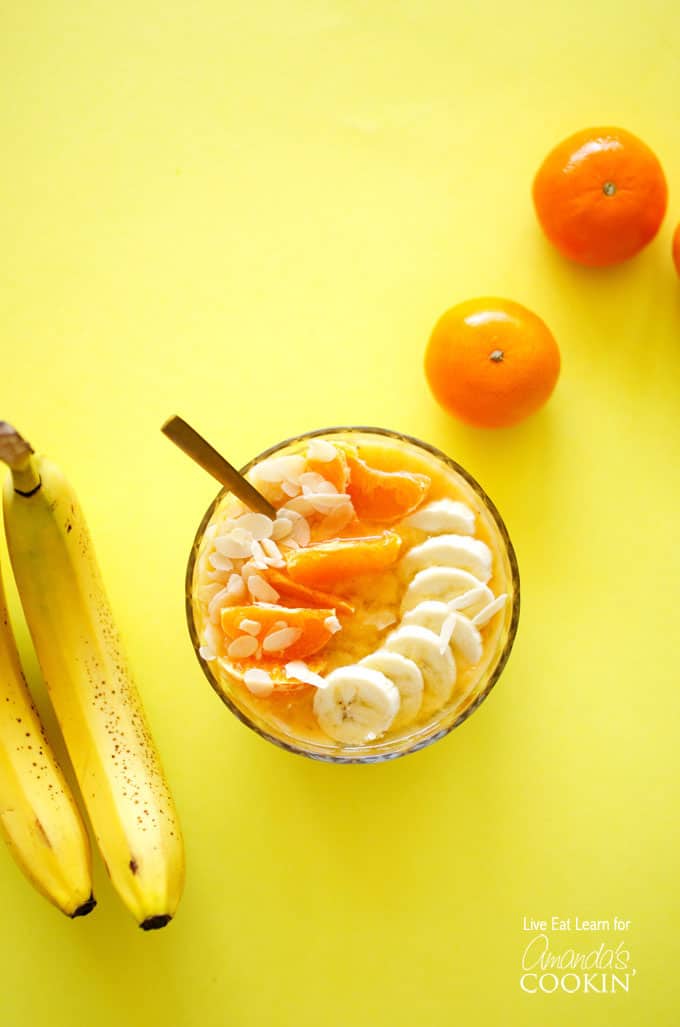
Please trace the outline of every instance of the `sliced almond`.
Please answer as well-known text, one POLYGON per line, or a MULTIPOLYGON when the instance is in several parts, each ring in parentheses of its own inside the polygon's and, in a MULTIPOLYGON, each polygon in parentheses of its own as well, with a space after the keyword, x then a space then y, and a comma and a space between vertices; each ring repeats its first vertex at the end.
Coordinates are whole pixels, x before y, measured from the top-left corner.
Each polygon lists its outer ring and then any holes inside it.
POLYGON ((472 619, 472 622, 478 629, 484 626, 491 620, 493 616, 503 608, 508 597, 507 594, 500 595, 475 615, 472 619))
POLYGON ((300 518, 294 522, 292 532, 292 540, 298 544, 298 546, 303 547, 309 544, 311 536, 311 531, 308 523, 304 518, 300 518))
POLYGON ((296 482, 289 480, 285 480, 281 486, 282 492, 289 497, 296 497, 300 495, 301 489, 300 485, 296 482))
POLYGON ((254 566, 258 569, 262 570, 267 568, 268 564, 261 542, 254 540, 251 544, 251 556, 254 566))
POLYGON ((277 541, 287 537, 290 533, 293 525, 292 520, 284 516, 279 516, 273 524, 272 534, 272 538, 277 541))
POLYGON ((323 517, 323 518, 316 528, 315 535, 316 540, 321 541, 334 538, 356 517, 352 503, 347 496, 345 505, 339 505, 323 517))
POLYGON ((208 582, 220 584, 218 585, 223 586, 228 582, 230 571, 216 570, 213 569, 205 573, 204 576, 208 582))
POLYGON ((228 584, 213 596, 208 606, 208 613, 210 620, 216 623, 219 619, 220 613, 222 606, 229 603, 231 596, 228 584))
POLYGON ((305 497, 307 501, 312 507, 314 511, 323 514, 327 514, 338 508, 344 507, 347 503, 347 498, 344 494, 332 493, 313 492, 306 495, 305 497))
POLYGON ((233 568, 233 561, 229 558, 218 551, 211 553, 208 559, 213 568, 222 571, 231 571, 233 568))
POLYGON ((332 461, 337 455, 337 448, 324 439, 315 439, 310 440, 307 450, 307 459, 324 463, 332 461))
POLYGON ((289 678, 294 678, 304 683, 310 684, 320 688, 325 687, 326 681, 322 676, 317 674, 311 670, 303 660, 289 661, 285 666, 285 672, 289 678))
POLYGON ((216 538, 215 543, 215 547, 218 552, 229 559, 240 559, 247 558, 250 554, 250 547, 252 543, 251 537, 244 532, 237 535, 236 530, 230 534, 216 538))
POLYGON ((235 518, 229 516, 224 518, 214 525, 215 530, 212 536, 213 538, 228 535, 237 527, 235 518))
POLYGON ((264 539, 261 544, 265 560, 267 564, 273 567, 280 567, 285 566, 285 561, 282 556, 281 552, 276 543, 271 539, 264 539))
POLYGON ((299 482, 302 486, 303 494, 307 495, 316 493, 327 494, 338 494, 336 487, 329 481, 320 474, 316 472, 306 472, 300 476, 299 482))
POLYGON ((253 636, 257 636, 260 632, 262 628, 262 624, 255 620, 244 618, 239 624, 238 626, 241 631, 253 636))
POLYGON ((248 590, 255 600, 259 600, 263 602, 274 603, 278 600, 279 595, 262 577, 257 574, 251 574, 248 579, 247 584, 248 590))
POLYGON ((252 558, 243 563, 240 569, 240 574, 243 581, 247 584, 249 577, 254 574, 259 574, 260 569, 255 562, 252 558))
POLYGON ((259 540, 271 537, 273 528, 273 520, 264 514, 251 512, 241 515, 236 522, 237 528, 244 531, 251 536, 252 539, 259 540))
POLYGON ((245 583, 240 575, 235 573, 230 576, 226 588, 229 599, 233 601, 236 597, 242 597, 245 593, 245 583))
POLYGON ((479 587, 475 587, 468 590, 448 602, 448 607, 452 610, 464 610, 476 603, 486 595, 492 594, 487 586, 481 584, 479 587))
POLYGON ((295 643, 302 636, 302 629, 293 627, 287 627, 270 632, 262 641, 262 649, 264 653, 281 652, 295 643))
POLYGON ((281 509, 285 510, 287 515, 296 514, 300 517, 307 517, 312 515, 315 511, 313 504, 307 496, 298 496, 289 500, 281 509))
POLYGON ((309 544, 311 538, 311 534, 308 523, 303 521, 294 528, 295 537, 290 540, 291 544, 290 548, 303 548, 309 544))
POLYGON ((248 635, 243 635, 232 641, 227 649, 227 654, 231 659, 238 660, 244 659, 250 657, 257 651, 258 643, 256 639, 248 635))
POLYGON ((281 482, 287 479, 297 479, 305 470, 306 462, 304 457, 297 455, 286 455, 277 457, 272 457, 260 463, 254 470, 257 477, 266 482, 281 482))
POLYGON ((204 644, 217 654, 221 652, 224 640, 224 636, 219 627, 211 622, 207 622, 204 628, 203 635, 204 644))
POLYGON ((283 539, 280 543, 282 547, 292 550, 295 550, 300 548, 299 544, 296 540, 290 537, 283 539))
POLYGON ((274 686, 271 677, 268 672, 257 668, 253 668, 246 671, 243 678, 244 683, 250 692, 256 696, 261 698, 265 698, 272 694, 274 686))

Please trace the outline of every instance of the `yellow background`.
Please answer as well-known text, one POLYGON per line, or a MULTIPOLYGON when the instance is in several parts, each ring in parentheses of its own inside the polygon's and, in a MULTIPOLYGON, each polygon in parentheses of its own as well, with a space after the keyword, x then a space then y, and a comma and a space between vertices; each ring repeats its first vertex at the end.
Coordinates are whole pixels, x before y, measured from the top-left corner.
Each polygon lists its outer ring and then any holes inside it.
MULTIPOLYGON (((670 0, 451 3, 447 0, 194 1, 17 0, 4 6, 0 39, 0 206, 1 414, 62 464, 81 495, 182 817, 188 854, 187 892, 175 922, 160 934, 143 936, 117 901, 97 862, 98 909, 91 918, 71 924, 37 897, 0 850, 2 1027, 165 1025, 169 1027, 460 1024, 473 1027, 676 1024, 680 1015, 679 974, 677 586, 680 287, 669 258, 671 229, 680 217, 680 8, 670 0), (524 588, 520 632, 510 664, 493 696, 463 728, 429 750, 382 767, 319 766, 268 746, 229 715, 209 689, 191 651, 183 617, 183 572, 193 532, 216 487, 161 436, 158 426, 172 412, 182 413, 238 463, 284 436, 334 423, 371 423, 410 432, 445 449, 474 473, 498 503, 517 546, 524 588), (573 130, 597 123, 621 124, 642 136, 659 154, 671 185, 669 213, 659 238, 636 261, 604 272, 571 266, 550 249, 536 226, 529 196, 532 175, 549 146, 573 130), (433 322, 448 305, 477 294, 505 294, 535 309, 551 326, 563 352, 563 374, 550 406, 521 427, 493 433, 464 428, 435 407, 421 373, 422 350, 433 322), (627 939, 636 975, 628 995, 527 996, 518 989, 523 917, 630 918, 627 939)), ((20 623, 22 653, 44 707, 35 665, 20 623)), ((569 934, 553 943, 588 948, 588 936, 569 934)))

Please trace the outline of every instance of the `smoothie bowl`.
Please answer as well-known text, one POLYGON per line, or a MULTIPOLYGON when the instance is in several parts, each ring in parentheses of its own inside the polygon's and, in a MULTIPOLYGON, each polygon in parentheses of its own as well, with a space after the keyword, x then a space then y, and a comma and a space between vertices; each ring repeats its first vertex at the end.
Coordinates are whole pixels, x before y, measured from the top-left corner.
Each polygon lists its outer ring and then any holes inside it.
POLYGON ((415 439, 377 428, 331 428, 287 440, 252 460, 242 472, 276 509, 275 519, 251 512, 230 491, 221 492, 203 517, 192 548, 186 576, 186 604, 189 630, 199 661, 210 683, 233 713, 263 737, 290 751, 319 760, 341 763, 378 762, 417 750, 445 735, 468 717, 492 689, 508 658, 518 626, 519 576, 513 547, 497 509, 470 475, 441 452, 415 439))

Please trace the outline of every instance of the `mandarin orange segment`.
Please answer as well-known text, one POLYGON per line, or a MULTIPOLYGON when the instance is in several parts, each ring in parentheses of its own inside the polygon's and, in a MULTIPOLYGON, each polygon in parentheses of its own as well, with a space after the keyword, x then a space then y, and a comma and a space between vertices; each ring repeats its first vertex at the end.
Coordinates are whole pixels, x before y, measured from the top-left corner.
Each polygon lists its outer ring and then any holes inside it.
POLYGON ((286 558, 289 576, 296 582, 314 587, 332 587, 356 575, 381 571, 393 565, 398 558, 402 539, 395 532, 387 530, 380 535, 338 539, 312 545, 287 553, 286 558))
POLYGON ((307 606, 316 607, 334 607, 336 614, 351 615, 355 612, 354 606, 331 593, 312 588, 294 581, 289 576, 274 568, 269 568, 263 575, 269 583, 280 595, 303 603, 307 606))
POLYGON ((228 607, 221 610, 221 625, 226 636, 232 640, 227 649, 228 656, 238 662, 250 659, 260 646, 262 661, 269 659, 292 661, 305 658, 317 652, 324 647, 333 634, 332 625, 335 614, 332 608, 321 609, 293 608, 271 604, 248 605, 228 607), (254 649, 247 639, 252 639, 256 644, 254 649))
POLYGON ((346 456, 344 452, 336 447, 332 447, 336 450, 336 455, 329 461, 307 456, 307 471, 318 473, 326 480, 333 484, 339 493, 345 493, 349 476, 349 470, 346 456))
POLYGON ((396 520, 410 513, 418 507, 425 497, 430 487, 430 480, 426 475, 400 471, 385 471, 374 468, 358 457, 348 456, 350 478, 347 488, 358 516, 369 520, 386 522, 396 520))

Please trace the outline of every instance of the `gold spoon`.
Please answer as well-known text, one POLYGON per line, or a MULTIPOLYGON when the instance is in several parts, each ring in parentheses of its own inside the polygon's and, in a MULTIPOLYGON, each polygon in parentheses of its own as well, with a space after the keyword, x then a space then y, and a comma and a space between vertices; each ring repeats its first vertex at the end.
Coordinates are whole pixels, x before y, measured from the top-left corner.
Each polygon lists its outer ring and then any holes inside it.
POLYGON ((164 434, 198 464, 238 497, 250 509, 261 513, 272 519, 276 519, 276 510, 259 491, 255 489, 239 471, 234 467, 185 421, 177 415, 171 417, 163 424, 161 429, 164 434))

